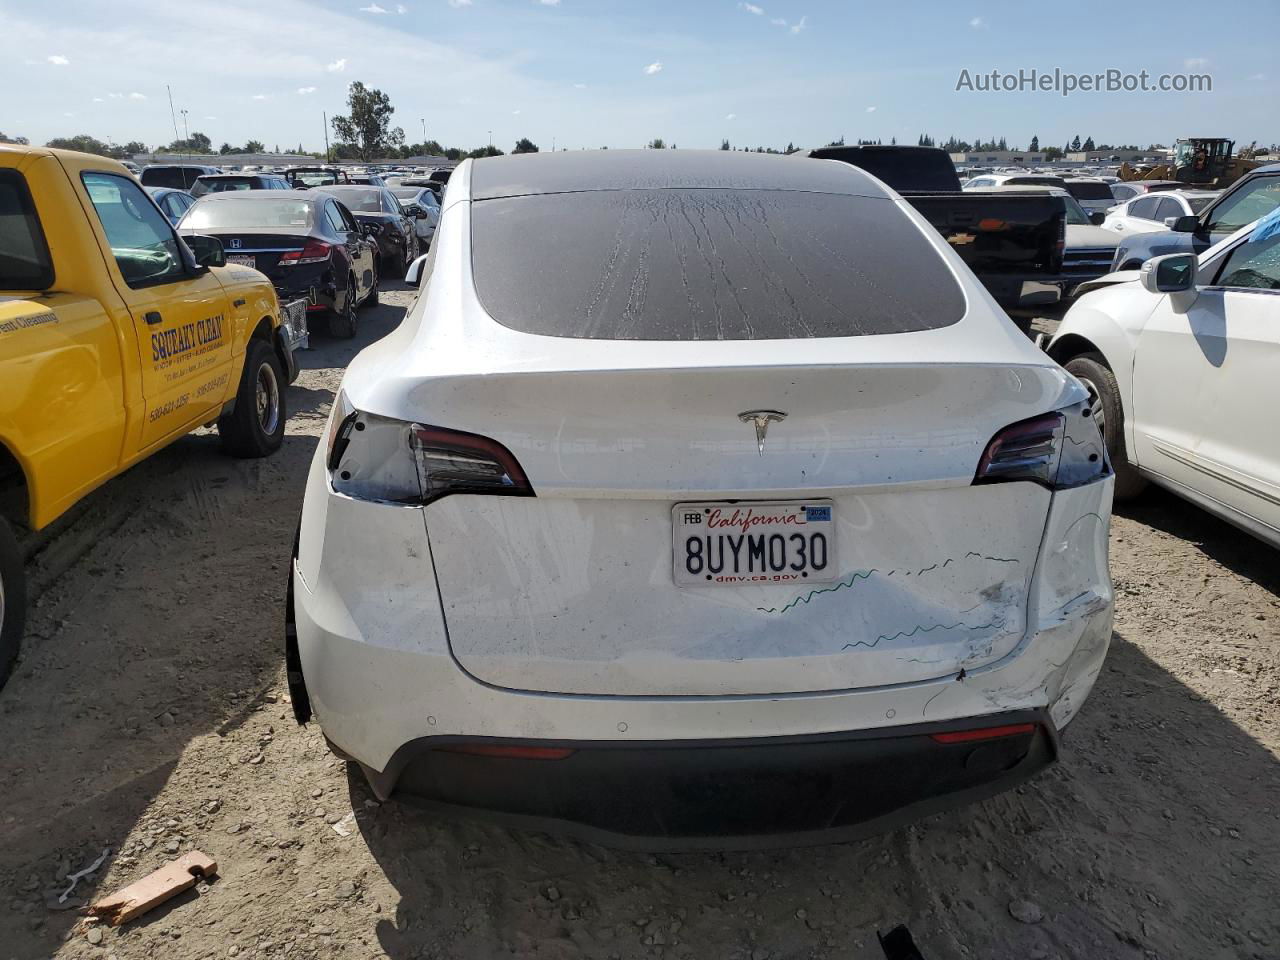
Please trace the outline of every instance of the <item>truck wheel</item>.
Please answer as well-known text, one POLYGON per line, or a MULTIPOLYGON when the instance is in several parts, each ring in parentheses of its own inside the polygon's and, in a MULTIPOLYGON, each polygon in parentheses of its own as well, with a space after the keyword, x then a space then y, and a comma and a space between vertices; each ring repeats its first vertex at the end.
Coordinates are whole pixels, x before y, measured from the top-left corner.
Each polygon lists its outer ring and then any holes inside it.
POLYGON ((286 415, 284 392, 285 379, 278 358, 268 342, 252 338, 247 347, 244 367, 232 412, 218 419, 218 427, 224 450, 233 456, 251 458, 268 456, 282 445, 286 415))
POLYGON ((329 316, 329 330, 331 335, 337 338, 350 339, 356 335, 357 321, 357 287, 354 275, 350 275, 348 281, 347 290, 341 307, 336 304, 334 309, 329 316))
POLYGON ((1076 357, 1065 363, 1065 369, 1079 380, 1087 388, 1094 418, 1102 434, 1115 475, 1115 500, 1133 499, 1147 487, 1147 480, 1141 476, 1128 460, 1124 436, 1124 416, 1118 385, 1114 375, 1100 353, 1088 353, 1076 357))
POLYGON ((12 671, 18 655, 24 630, 26 607, 25 580, 21 550, 9 524, 0 517, 0 689, 4 686, 12 671))

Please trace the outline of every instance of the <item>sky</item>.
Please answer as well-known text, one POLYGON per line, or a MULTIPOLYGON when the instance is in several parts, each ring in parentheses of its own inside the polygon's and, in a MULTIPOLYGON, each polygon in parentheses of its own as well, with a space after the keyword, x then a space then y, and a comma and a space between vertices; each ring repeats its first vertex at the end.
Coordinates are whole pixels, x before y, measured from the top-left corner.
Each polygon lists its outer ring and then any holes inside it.
POLYGON ((491 142, 507 151, 522 136, 543 147, 638 147, 657 137, 682 147, 819 145, 840 137, 915 143, 919 133, 968 140, 1007 137, 1011 146, 1064 144, 1076 134, 1104 143, 1167 143, 1184 136, 1226 136, 1242 143, 1278 141, 1273 39, 1280 24, 1280 3, 1270 0, 1205 19, 1203 1, 1163 0, 1158 15, 1118 13, 1115 3, 1080 0, 1067 9, 1026 2, 758 0, 233 0, 196 4, 158 0, 0 0, 0 31, 7 52, 0 62, 0 132, 37 142, 81 133, 116 142, 167 143, 175 138, 166 86, 190 127, 220 144, 260 140, 270 147, 323 149, 323 113, 344 113, 347 85, 356 79, 388 93, 409 143, 428 138, 467 148, 491 142), (1018 69, 1210 74, 1213 92, 987 93, 955 89, 964 69, 975 75, 1018 69))

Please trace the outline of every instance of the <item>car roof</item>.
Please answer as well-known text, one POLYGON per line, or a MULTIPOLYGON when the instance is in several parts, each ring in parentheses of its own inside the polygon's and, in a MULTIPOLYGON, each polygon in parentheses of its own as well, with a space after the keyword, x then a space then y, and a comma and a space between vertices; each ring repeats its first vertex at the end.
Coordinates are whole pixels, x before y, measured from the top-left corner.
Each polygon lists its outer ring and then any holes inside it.
POLYGON ((784 155, 711 150, 603 150, 511 155, 474 160, 470 180, 471 200, 588 191, 707 189, 797 191, 888 198, 885 188, 863 171, 847 163, 831 160, 798 162, 784 155))
POLYGON ((237 178, 242 179, 260 177, 278 177, 278 175, 260 171, 252 171, 242 172, 229 172, 205 174, 200 179, 208 180, 237 178))

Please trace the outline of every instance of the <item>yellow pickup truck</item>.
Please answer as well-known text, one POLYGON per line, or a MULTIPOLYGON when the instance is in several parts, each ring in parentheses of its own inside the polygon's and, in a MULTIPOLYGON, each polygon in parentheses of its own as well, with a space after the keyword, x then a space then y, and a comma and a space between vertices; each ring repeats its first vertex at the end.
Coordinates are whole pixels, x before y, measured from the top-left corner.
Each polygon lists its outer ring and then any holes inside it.
POLYGON ((282 443, 286 413, 284 387, 296 377, 297 324, 286 318, 270 281, 254 269, 227 265, 216 238, 178 237, 169 221, 123 165, 102 157, 42 148, 0 145, 0 686, 12 670, 23 632, 26 602, 20 535, 45 527, 95 487, 193 429, 216 422, 224 449, 237 457, 261 457, 274 452, 282 443))

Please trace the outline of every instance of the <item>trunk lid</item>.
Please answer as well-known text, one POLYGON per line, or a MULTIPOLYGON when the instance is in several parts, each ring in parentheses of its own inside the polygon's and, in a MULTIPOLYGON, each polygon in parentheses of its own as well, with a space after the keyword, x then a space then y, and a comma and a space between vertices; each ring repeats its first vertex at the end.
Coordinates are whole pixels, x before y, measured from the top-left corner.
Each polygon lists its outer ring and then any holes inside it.
POLYGON ((547 370, 430 378, 409 393, 418 420, 494 437, 513 451, 532 483, 536 498, 452 495, 426 507, 426 521, 453 654, 462 668, 486 683, 522 690, 595 695, 760 695, 872 687, 940 677, 991 662, 1012 650, 1024 634, 1027 592, 1052 494, 1034 483, 970 484, 990 436, 1008 424, 1051 409, 1064 383, 1052 366, 969 363, 851 363, 818 366, 700 366, 615 370, 547 370), (683 503, 735 503, 828 500, 833 509, 836 568, 824 582, 678 586, 673 575, 673 507, 683 503), (787 415, 769 422, 761 454, 755 426, 738 415, 762 409, 787 415))

